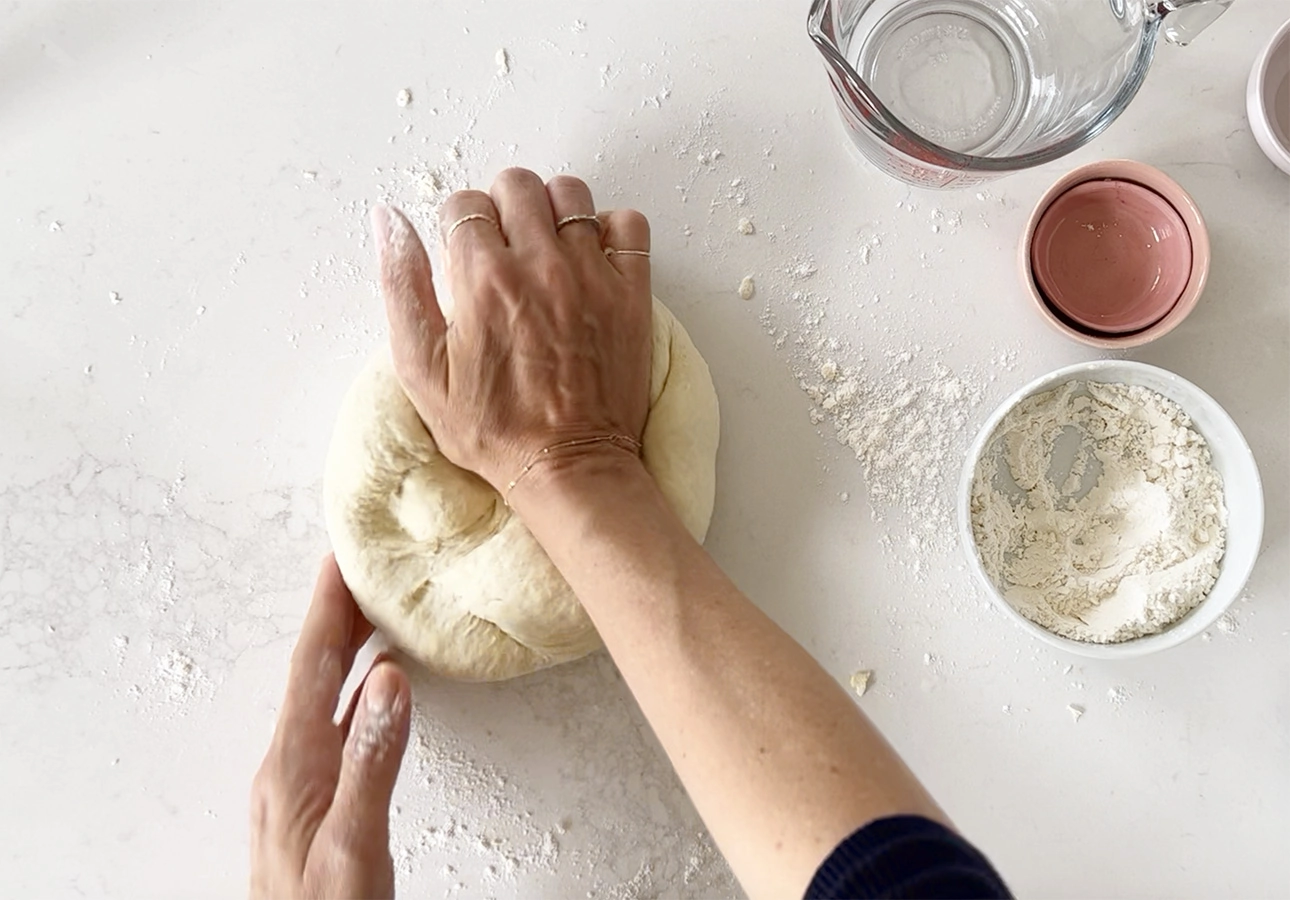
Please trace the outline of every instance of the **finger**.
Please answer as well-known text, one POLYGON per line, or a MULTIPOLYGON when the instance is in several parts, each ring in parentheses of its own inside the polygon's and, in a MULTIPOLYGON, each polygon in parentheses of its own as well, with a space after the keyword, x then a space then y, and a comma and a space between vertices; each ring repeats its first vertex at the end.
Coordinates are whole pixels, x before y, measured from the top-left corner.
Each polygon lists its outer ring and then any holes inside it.
MULTIPOLYGON (((357 679, 365 678, 368 670, 375 664, 375 660, 362 660, 358 659, 377 630, 367 619, 355 601, 349 638, 342 656, 342 668, 345 674, 338 697, 338 706, 345 698, 345 692, 352 675, 357 679), (366 667, 360 676, 356 676, 354 671, 356 664, 361 663, 366 667)), ((333 710, 333 724, 341 724, 342 734, 347 733, 348 723, 336 723, 333 710)), ((380 637, 379 645, 388 651, 389 647, 388 641, 380 637)), ((370 641, 374 646, 379 644, 376 638, 370 641)))
POLYGON ((609 263, 629 281, 637 282, 642 281, 648 288, 650 272, 650 258, 646 255, 650 250, 650 226, 647 218, 637 210, 626 209, 611 211, 599 214, 602 225, 602 243, 609 263))
POLYGON ((342 744, 340 731, 332 724, 331 715, 356 637, 365 630, 333 557, 329 555, 323 562, 312 601, 292 658, 284 702, 269 750, 256 777, 252 793, 253 848, 263 865, 279 865, 281 859, 302 862, 333 798, 341 766, 342 744))
POLYGON ((589 187, 581 179, 561 174, 547 182, 546 188, 558 235, 561 241, 582 252, 600 250, 600 221, 595 215, 594 201, 589 187))
POLYGON ((544 183, 536 173, 522 168, 508 168, 498 175, 489 191, 500 216, 501 226, 511 246, 520 250, 553 243, 555 239, 555 225, 550 201, 544 183))
POLYGON ((331 726, 331 719, 346 670, 345 658, 350 646, 356 607, 333 556, 329 554, 323 561, 312 600, 291 660, 285 697, 278 727, 279 731, 308 731, 331 726))
POLYGON ((363 684, 370 671, 381 661, 389 656, 392 647, 389 641, 381 632, 370 629, 363 643, 358 647, 350 664, 347 676, 342 686, 337 706, 333 716, 333 722, 340 727, 343 734, 348 735, 355 704, 361 694, 363 684))
MULTIPOLYGON (((453 298, 459 301, 473 299, 476 294, 474 287, 479 278, 495 270, 497 261, 505 252, 507 240, 501 229, 501 217, 489 194, 475 190, 463 190, 452 193, 440 208, 441 253, 453 298)), ((469 303, 457 302, 454 307, 454 318, 459 322, 465 322, 473 311, 469 303)))
MULTIPOLYGON (((379 255, 380 281, 390 327, 391 349, 397 375, 416 406, 430 392, 441 391, 447 380, 447 361, 445 339, 446 325, 434 288, 430 261, 423 245, 413 226, 399 210, 378 204, 372 209, 371 217, 379 255)), ((427 412, 418 405, 418 410, 425 419, 427 412)))
POLYGON ((481 251, 500 252, 506 245, 506 238, 501 226, 501 217, 489 194, 476 190, 461 190, 450 195, 440 208, 439 219, 441 242, 450 269, 454 263, 449 257, 454 255, 463 259, 481 251))
POLYGON ((408 739, 410 720, 410 686, 406 676, 395 662, 383 661, 373 668, 365 682, 346 744, 334 800, 323 827, 330 832, 329 837, 362 858, 368 849, 388 847, 389 807, 408 739))

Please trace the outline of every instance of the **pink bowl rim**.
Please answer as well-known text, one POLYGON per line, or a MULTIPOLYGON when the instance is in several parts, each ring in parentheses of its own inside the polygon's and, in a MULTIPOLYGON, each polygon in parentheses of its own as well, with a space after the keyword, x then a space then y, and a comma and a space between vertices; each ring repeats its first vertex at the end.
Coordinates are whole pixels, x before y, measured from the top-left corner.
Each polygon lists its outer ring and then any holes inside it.
POLYGON ((1042 195, 1029 216, 1019 248, 1019 266, 1023 286, 1044 319, 1059 332, 1084 344, 1104 349, 1125 349, 1143 345, 1157 339, 1176 328, 1197 305, 1208 277, 1211 252, 1207 226, 1199 209, 1190 195, 1173 179, 1157 168, 1141 162, 1125 159, 1109 159, 1082 165, 1063 175, 1042 195), (1192 263, 1190 275, 1177 301, 1165 315, 1143 329, 1119 335, 1092 333, 1075 328, 1055 313, 1036 285, 1031 266, 1031 245, 1038 220, 1057 197, 1079 184, 1100 179, 1122 180, 1136 183, 1157 193, 1171 205, 1186 225, 1192 246, 1192 263))

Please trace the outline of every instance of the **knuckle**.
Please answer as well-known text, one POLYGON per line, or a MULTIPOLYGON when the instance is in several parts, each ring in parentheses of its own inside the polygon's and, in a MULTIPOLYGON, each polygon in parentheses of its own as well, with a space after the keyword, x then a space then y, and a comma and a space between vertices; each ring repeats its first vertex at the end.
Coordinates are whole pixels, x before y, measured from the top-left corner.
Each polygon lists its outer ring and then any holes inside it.
POLYGON ((634 209, 624 209, 617 212, 622 230, 634 234, 639 234, 648 239, 650 232, 649 219, 642 213, 634 209))
POLYGON ((535 184, 541 186, 542 182, 539 176, 532 171, 521 167, 510 167, 501 171, 497 176, 494 183, 495 187, 500 187, 514 189, 531 187, 535 184))
POLYGON ((471 203, 483 199, 489 199, 487 194, 477 189, 463 189, 453 192, 448 198, 447 203, 452 204, 456 204, 471 203))
POLYGON ((252 781, 250 799, 250 807, 252 824, 262 824, 269 816, 270 809, 274 804, 279 793, 277 786, 277 780, 271 772, 267 761, 256 773, 252 781))
POLYGON ((304 770, 294 769, 275 754, 266 759, 252 780, 250 806, 252 823, 305 821, 321 817, 331 803, 334 790, 326 780, 304 770))
POLYGON ((382 841, 377 829, 366 827, 353 815, 336 821, 335 827, 329 827, 324 834, 320 835, 323 854, 336 869, 343 871, 370 868, 388 854, 388 841, 382 841))
POLYGON ((492 200, 488 195, 481 191, 470 189, 456 191, 450 195, 440 208, 439 215, 440 222, 448 222, 466 211, 475 210, 492 205, 492 200))
POLYGON ((590 191, 586 183, 579 178, 571 175, 561 174, 552 178, 547 185, 550 191, 563 194, 589 195, 590 191))

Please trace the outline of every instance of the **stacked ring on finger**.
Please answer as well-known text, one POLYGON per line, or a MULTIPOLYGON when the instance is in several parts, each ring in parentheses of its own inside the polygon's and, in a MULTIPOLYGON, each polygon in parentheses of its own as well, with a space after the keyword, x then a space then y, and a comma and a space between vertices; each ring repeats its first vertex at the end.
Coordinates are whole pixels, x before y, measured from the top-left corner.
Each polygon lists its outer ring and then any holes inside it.
POLYGON ((445 236, 445 241, 450 240, 453 234, 459 227, 472 221, 484 221, 488 222, 501 233, 501 226, 497 219, 484 213, 472 213, 461 217, 456 220, 447 228, 445 236))
POLYGON ((604 253, 607 258, 614 255, 623 255, 638 256, 648 258, 651 256, 649 251, 626 249, 620 249, 612 247, 604 247, 604 253))
POLYGON ((601 224, 597 215, 593 214, 577 214, 563 217, 556 222, 555 228, 557 232, 567 225, 579 222, 586 222, 595 226, 598 232, 600 230, 601 224))

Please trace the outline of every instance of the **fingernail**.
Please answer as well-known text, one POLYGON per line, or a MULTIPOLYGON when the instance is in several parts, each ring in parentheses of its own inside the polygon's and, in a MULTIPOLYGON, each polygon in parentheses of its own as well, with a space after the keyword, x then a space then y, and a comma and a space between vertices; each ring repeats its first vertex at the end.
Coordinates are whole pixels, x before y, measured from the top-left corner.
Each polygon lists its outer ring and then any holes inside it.
POLYGON ((399 689, 399 683, 398 679, 378 674, 375 678, 369 677, 364 690, 365 704, 368 712, 374 715, 378 715, 386 713, 393 708, 398 699, 399 689))
POLYGON ((376 204, 370 211, 370 218, 378 252, 383 254, 390 243, 391 213, 389 207, 384 204, 376 204))
POLYGON ((363 688, 363 708, 357 717, 347 745, 348 752, 360 760, 374 760, 384 758, 388 748, 396 743, 400 726, 406 717, 405 702, 400 693, 400 678, 390 677, 386 676, 369 677, 363 688))

